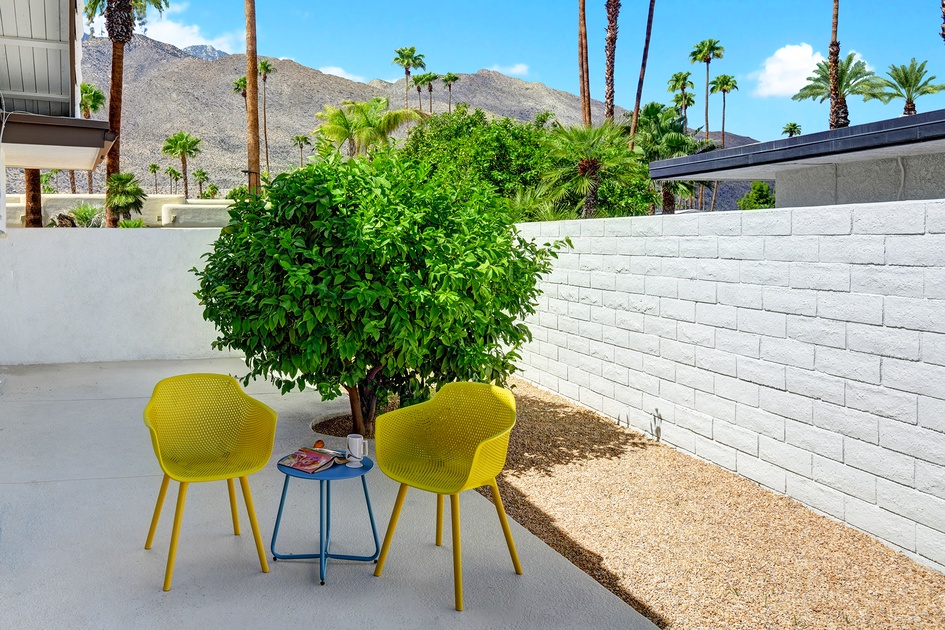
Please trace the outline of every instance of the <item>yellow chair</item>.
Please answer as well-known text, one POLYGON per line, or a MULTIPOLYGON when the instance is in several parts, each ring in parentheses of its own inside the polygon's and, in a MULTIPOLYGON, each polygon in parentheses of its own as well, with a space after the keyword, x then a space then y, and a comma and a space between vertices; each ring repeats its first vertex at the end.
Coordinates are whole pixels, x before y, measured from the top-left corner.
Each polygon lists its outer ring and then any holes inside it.
POLYGON ((437 497, 436 545, 441 547, 444 495, 450 495, 454 564, 455 610, 463 611, 459 492, 485 485, 490 486, 515 571, 523 574, 495 478, 504 467, 511 430, 515 422, 515 399, 509 391, 492 385, 477 383, 452 383, 442 387, 430 401, 397 410, 377 417, 375 430, 377 463, 384 473, 401 484, 374 575, 381 575, 406 494, 408 486, 435 493, 437 497))
POLYGON ((170 478, 180 483, 163 589, 170 590, 187 490, 189 483, 227 480, 234 534, 240 534, 234 479, 239 478, 262 570, 268 574, 269 569, 256 517, 247 477, 267 464, 273 449, 277 414, 267 406, 245 394, 234 377, 217 374, 188 374, 164 379, 157 384, 144 412, 144 422, 149 429, 154 450, 164 474, 145 547, 151 549, 170 478))

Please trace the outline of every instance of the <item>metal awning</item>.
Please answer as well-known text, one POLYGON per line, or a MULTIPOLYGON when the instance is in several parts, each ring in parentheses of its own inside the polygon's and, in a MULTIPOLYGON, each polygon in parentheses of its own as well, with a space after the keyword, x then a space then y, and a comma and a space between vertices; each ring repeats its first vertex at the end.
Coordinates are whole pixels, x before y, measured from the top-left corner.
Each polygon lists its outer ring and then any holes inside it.
POLYGON ((26 114, 11 114, 6 123, 1 140, 5 158, 5 166, 19 168, 93 170, 103 160, 117 137, 108 131, 108 122, 75 118, 26 114))

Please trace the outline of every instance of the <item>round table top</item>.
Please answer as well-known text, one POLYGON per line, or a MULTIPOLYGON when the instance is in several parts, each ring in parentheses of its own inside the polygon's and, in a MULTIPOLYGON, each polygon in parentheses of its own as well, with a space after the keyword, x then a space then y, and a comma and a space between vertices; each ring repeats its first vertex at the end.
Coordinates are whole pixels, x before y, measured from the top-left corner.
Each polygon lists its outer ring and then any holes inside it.
POLYGON ((278 469, 285 474, 289 476, 304 479, 309 479, 327 481, 350 479, 360 477, 368 473, 374 466, 373 460, 365 456, 362 460, 362 466, 358 468, 352 468, 342 464, 336 464, 325 470, 315 473, 309 473, 293 468, 279 464, 278 469))

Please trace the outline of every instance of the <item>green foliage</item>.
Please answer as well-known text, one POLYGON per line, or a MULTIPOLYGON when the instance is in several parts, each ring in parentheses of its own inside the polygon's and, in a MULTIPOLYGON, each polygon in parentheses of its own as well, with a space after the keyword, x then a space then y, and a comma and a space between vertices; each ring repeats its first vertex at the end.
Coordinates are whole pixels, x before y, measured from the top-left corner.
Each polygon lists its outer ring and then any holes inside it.
POLYGON ((802 130, 801 125, 795 122, 788 122, 784 127, 781 133, 789 137, 793 137, 801 134, 802 130))
POLYGON ((87 203, 82 203, 69 213, 75 221, 78 227, 101 227, 104 216, 104 208, 87 203))
POLYGON ((48 171, 40 174, 41 194, 58 194, 58 175, 61 171, 58 169, 52 169, 48 171))
POLYGON ((106 206, 115 214, 127 220, 131 220, 131 212, 141 213, 147 195, 141 187, 140 183, 132 173, 120 172, 112 175, 106 182, 106 206))
POLYGON ((131 219, 121 220, 117 223, 119 228, 143 228, 147 227, 143 219, 139 218, 137 219, 131 219))
POLYGON ((927 60, 918 64, 914 56, 908 65, 890 65, 888 73, 889 79, 879 79, 884 92, 878 95, 871 95, 871 97, 880 98, 885 104, 897 98, 905 99, 904 115, 912 115, 916 113, 915 102, 919 96, 936 94, 945 89, 945 84, 934 84, 935 75, 927 76, 927 60))
MULTIPOLYGON (((874 72, 868 69, 865 61, 855 59, 855 53, 850 53, 837 66, 839 96, 845 98, 851 95, 860 95, 866 100, 873 98, 880 98, 883 91, 882 79, 876 76, 874 72)), ((812 76, 807 78, 808 83, 796 94, 791 99, 797 101, 808 99, 824 102, 830 98, 830 72, 827 60, 818 63, 812 76)))
POLYGON ((343 159, 336 154, 274 178, 264 199, 240 199, 230 211, 231 219, 198 275, 205 318, 215 323, 220 333, 213 346, 244 352, 250 377, 267 377, 285 392, 312 385, 328 400, 345 388, 370 430, 379 400, 394 391, 409 399, 435 385, 456 380, 503 382, 514 369, 518 347, 531 336, 521 318, 534 311, 538 276, 549 271, 557 245, 541 247, 519 236, 507 205, 483 182, 454 178, 419 159, 394 151, 380 151, 370 158, 343 159))
POLYGON ((207 187, 207 189, 203 191, 201 198, 208 199, 214 199, 219 193, 219 188, 215 183, 210 183, 207 187))
POLYGON ((737 201, 737 205, 740 210, 775 208, 775 197, 772 193, 770 187, 766 182, 758 181, 753 181, 751 185, 751 189, 741 198, 737 201))
POLYGON ((89 119, 92 113, 99 111, 104 105, 106 100, 103 92, 92 85, 84 82, 80 84, 80 99, 79 108, 81 113, 84 118, 89 119))
POLYGON ((543 128, 550 115, 540 115, 533 124, 523 123, 507 118, 491 120, 479 109, 471 113, 465 103, 456 104, 453 112, 430 117, 423 125, 412 129, 404 146, 407 155, 429 161, 440 175, 473 183, 485 182, 493 186, 500 196, 512 199, 519 188, 534 188, 541 180, 542 174, 550 165, 543 149, 542 140, 548 131, 543 128))
POLYGON ((244 200, 249 198, 249 190, 247 185, 242 185, 242 184, 233 188, 226 194, 225 198, 235 200, 244 200))
POLYGON ((339 148, 346 145, 348 156, 363 153, 374 147, 388 147, 390 135, 407 122, 421 120, 423 116, 415 110, 409 109, 390 110, 388 98, 377 97, 365 102, 343 101, 340 108, 325 104, 322 111, 314 115, 323 122, 317 129, 320 138, 326 138, 339 148))

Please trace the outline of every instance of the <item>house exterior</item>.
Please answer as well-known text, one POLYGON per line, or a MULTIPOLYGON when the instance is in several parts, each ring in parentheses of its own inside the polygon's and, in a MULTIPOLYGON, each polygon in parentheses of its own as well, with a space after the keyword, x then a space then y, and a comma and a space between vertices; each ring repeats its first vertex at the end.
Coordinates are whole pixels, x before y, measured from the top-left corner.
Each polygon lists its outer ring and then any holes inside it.
POLYGON ((18 168, 93 170, 104 158, 115 139, 106 121, 85 120, 79 113, 81 74, 81 46, 84 3, 80 0, 0 0, 0 231, 6 226, 5 168, 18 168))

